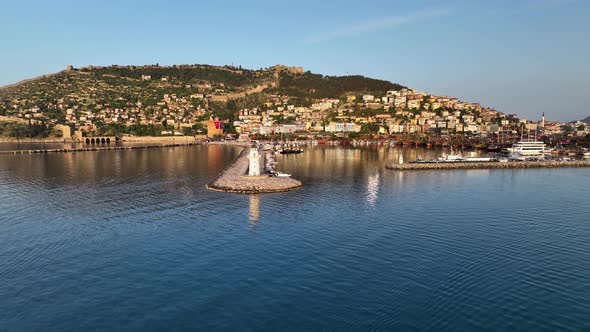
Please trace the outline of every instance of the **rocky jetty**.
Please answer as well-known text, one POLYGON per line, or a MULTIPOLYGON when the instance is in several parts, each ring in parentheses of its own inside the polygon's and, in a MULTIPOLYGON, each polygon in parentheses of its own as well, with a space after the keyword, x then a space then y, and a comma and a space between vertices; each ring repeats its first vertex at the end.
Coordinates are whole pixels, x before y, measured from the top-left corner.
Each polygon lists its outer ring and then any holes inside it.
POLYGON ((576 161, 528 161, 494 162, 481 162, 435 163, 410 163, 406 164, 390 163, 385 166, 388 169, 400 171, 407 170, 441 170, 464 169, 515 169, 538 168, 552 168, 575 167, 590 167, 590 160, 580 160, 576 161))
POLYGON ((250 194, 257 193, 264 193, 283 192, 293 190, 302 186, 300 181, 287 177, 271 177, 267 175, 253 176, 247 176, 249 164, 248 155, 248 149, 246 148, 240 154, 236 160, 228 167, 215 179, 207 185, 208 189, 219 191, 250 194))

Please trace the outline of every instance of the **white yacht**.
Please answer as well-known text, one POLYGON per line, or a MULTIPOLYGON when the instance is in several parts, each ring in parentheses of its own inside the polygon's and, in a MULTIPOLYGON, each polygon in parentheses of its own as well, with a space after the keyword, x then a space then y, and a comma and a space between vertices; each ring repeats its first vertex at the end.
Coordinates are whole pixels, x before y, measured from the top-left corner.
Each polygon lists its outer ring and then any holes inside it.
MULTIPOLYGON (((415 161, 409 163, 468 163, 473 162, 471 163, 479 162, 477 163, 488 162, 496 162, 500 161, 496 158, 488 157, 464 157, 460 154, 453 154, 453 150, 451 147, 451 154, 440 157, 436 159, 427 160, 423 160, 419 158, 415 161)), ((399 160, 403 160, 401 157, 401 155, 399 160)), ((404 162, 400 161, 400 164, 404 162)))
POLYGON ((454 151, 452 147, 450 152, 451 152, 448 156, 445 152, 442 157, 437 158, 436 161, 441 162, 451 162, 458 161, 463 159, 463 156, 460 154, 454 154, 454 151))
POLYGON ((514 145, 506 150, 511 154, 516 157, 542 157, 545 153, 546 149, 545 147, 545 143, 541 141, 531 140, 522 140, 517 143, 513 144, 514 145))

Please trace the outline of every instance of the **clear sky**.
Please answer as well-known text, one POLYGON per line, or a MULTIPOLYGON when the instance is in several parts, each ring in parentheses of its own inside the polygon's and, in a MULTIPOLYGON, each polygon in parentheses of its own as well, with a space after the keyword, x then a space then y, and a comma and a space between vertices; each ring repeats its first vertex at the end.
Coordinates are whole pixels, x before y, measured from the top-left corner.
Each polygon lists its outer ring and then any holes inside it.
POLYGON ((179 64, 198 63, 220 65, 235 63, 252 69, 280 64, 300 66, 313 72, 332 75, 358 74, 397 82, 419 90, 475 102, 530 119, 537 119, 544 111, 548 119, 566 121, 590 116, 587 96, 590 91, 590 0, 502 0, 486 1, 470 0, 410 1, 385 0, 293 1, 244 1, 58 0, 46 1, 0 0, 0 86, 63 69, 69 64, 76 66, 122 64, 179 64))

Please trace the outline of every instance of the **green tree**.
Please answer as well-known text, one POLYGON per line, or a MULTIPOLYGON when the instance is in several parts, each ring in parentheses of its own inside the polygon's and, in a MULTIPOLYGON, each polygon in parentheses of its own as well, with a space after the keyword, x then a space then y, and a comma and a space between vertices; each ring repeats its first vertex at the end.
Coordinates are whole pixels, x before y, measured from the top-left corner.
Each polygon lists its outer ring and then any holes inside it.
POLYGON ((573 133, 574 129, 573 126, 569 125, 565 125, 560 128, 567 134, 573 133))
POLYGON ((375 134, 379 132, 379 125, 375 123, 363 123, 365 124, 361 124, 361 128, 360 132, 363 134, 375 134))

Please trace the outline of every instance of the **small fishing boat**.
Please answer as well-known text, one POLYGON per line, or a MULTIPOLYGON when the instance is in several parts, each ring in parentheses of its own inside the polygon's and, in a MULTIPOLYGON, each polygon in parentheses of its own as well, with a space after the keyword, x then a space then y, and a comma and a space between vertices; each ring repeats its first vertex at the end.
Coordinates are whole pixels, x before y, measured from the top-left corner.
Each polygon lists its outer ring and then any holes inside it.
POLYGON ((277 177, 291 177, 291 174, 284 173, 280 172, 275 172, 273 175, 277 177))

